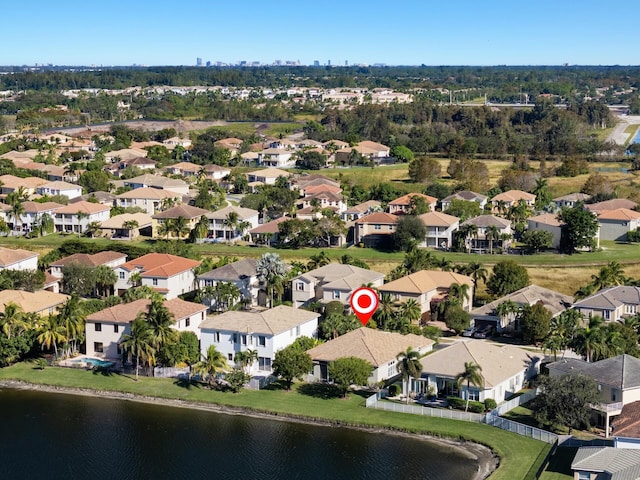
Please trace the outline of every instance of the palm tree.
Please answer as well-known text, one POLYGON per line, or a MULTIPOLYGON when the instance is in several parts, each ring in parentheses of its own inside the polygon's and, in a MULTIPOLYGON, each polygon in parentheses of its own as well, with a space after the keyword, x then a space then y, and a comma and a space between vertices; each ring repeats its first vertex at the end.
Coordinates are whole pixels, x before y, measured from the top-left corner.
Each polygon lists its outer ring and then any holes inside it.
POLYGON ((64 342, 66 339, 64 335, 64 328, 59 322, 59 317, 55 315, 51 315, 44 318, 39 327, 39 335, 37 336, 37 340, 41 345, 41 347, 44 351, 45 347, 49 349, 53 346, 55 358, 59 357, 57 348, 58 344, 64 342))
POLYGON ((493 247, 494 241, 499 239, 500 237, 500 230, 497 226, 493 225, 489 225, 485 230, 485 237, 489 242, 490 250, 490 254, 493 254, 493 247))
POLYGON ((168 238, 173 228, 173 224, 172 219, 166 219, 166 220, 158 225, 158 234, 161 238, 162 237, 168 238))
POLYGON ((143 320, 139 318, 132 322, 131 327, 131 334, 124 334, 120 343, 122 349, 130 355, 134 357, 136 362, 136 382, 138 379, 140 362, 146 362, 153 363, 156 351, 153 345, 153 341, 149 325, 143 320))
POLYGON ((25 211, 23 203, 19 201, 13 202, 15 203, 10 203, 11 207, 10 215, 14 221, 14 225, 13 231, 20 231, 17 225, 21 225, 21 216, 25 214, 25 211))
POLYGON ((285 276, 287 271, 285 263, 281 259, 279 255, 274 253, 266 253, 256 261, 256 271, 257 277, 262 286, 264 287, 269 298, 269 306, 273 307, 273 296, 275 284, 285 276))
POLYGON ((77 294, 72 294, 70 298, 66 301, 60 309, 57 320, 59 324, 63 329, 65 338, 69 349, 69 353, 76 351, 76 349, 78 338, 82 336, 85 330, 85 316, 77 294))
POLYGON ((472 384, 480 388, 484 385, 484 380, 480 372, 482 371, 481 366, 473 362, 465 362, 464 367, 464 371, 455 376, 455 379, 459 390, 461 385, 466 382, 466 401, 465 412, 467 412, 470 398, 470 385, 472 384))
POLYGON ((514 302, 510 300, 507 300, 496 306, 496 313, 500 319, 501 328, 507 327, 515 318, 515 314, 517 314, 520 309, 519 305, 514 302))
POLYGON ((584 357, 587 362, 591 362, 594 358, 604 354, 606 350, 606 345, 604 331, 602 327, 604 323, 604 318, 595 316, 590 319, 589 323, 586 327, 578 329, 572 343, 573 350, 578 354, 584 357))
POLYGON ((402 266, 407 275, 426 269, 433 267, 437 262, 430 251, 419 248, 414 245, 406 253, 403 261, 402 266))
POLYGON ((463 240, 467 253, 469 253, 471 248, 470 239, 477 237, 478 233, 478 226, 472 223, 466 223, 461 225, 458 231, 458 234, 463 240))
POLYGON ((5 336, 10 339, 15 331, 18 330, 26 329, 26 325, 24 322, 24 313, 19 305, 13 302, 10 302, 5 305, 4 311, 0 313, 0 327, 5 336))
POLYGON ((187 235, 189 231, 188 220, 184 217, 180 216, 172 220, 172 230, 178 238, 182 238, 187 235))
POLYGON ((210 345, 207 350, 207 354, 203 357, 201 361, 193 365, 191 371, 192 376, 195 375, 200 375, 203 381, 208 379, 209 386, 211 386, 218 373, 228 371, 228 364, 224 355, 216 349, 215 345, 210 345))
POLYGON ((192 235, 192 240, 196 240, 206 238, 208 234, 209 230, 209 219, 203 214, 196 224, 194 228, 191 233, 192 235))
POLYGON ((90 238, 94 238, 97 233, 100 232, 101 226, 101 222, 96 221, 92 221, 87 225, 87 229, 85 230, 85 234, 89 236, 90 238))
POLYGON ((257 350, 247 349, 249 350, 237 352, 234 358, 234 361, 241 366, 243 370, 247 374, 249 373, 250 367, 252 364, 258 360, 258 354, 257 350))
POLYGON ((408 405, 409 400, 410 378, 419 378, 422 373, 422 364, 420 360, 421 355, 418 351, 413 349, 413 347, 408 347, 406 351, 400 352, 396 357, 397 362, 396 367, 397 371, 400 373, 403 380, 403 390, 406 395, 406 401, 408 405))
POLYGON ((138 221, 131 219, 133 220, 128 220, 123 222, 123 228, 127 230, 128 232, 128 238, 131 239, 133 235, 133 231, 139 227, 139 225, 138 221))
POLYGON ((313 270, 320 267, 325 266, 331 263, 331 258, 327 255, 325 251, 322 250, 320 253, 310 256, 310 260, 307 264, 307 270, 313 270))
POLYGON ((469 291, 471 288, 469 284, 465 283, 452 283, 449 288, 448 300, 449 304, 455 304, 459 305, 463 308, 465 308, 465 303, 469 302, 470 296, 469 291))
POLYGON ((595 290, 599 290, 611 287, 613 286, 624 285, 627 280, 622 265, 615 261, 612 261, 600 269, 599 275, 592 275, 592 284, 595 290))
POLYGON ((421 318, 422 314, 421 307, 417 301, 413 299, 408 299, 407 301, 400 305, 399 311, 399 315, 405 318, 409 323, 413 324, 418 323, 421 318))
POLYGON ((472 300, 475 305, 475 298, 477 293, 478 287, 478 280, 482 280, 485 284, 488 277, 488 271, 481 263, 477 262, 470 262, 469 264, 463 267, 459 273, 461 273, 470 276, 473 280, 474 284, 472 300))
POLYGON ((178 332, 173 327, 175 321, 174 316, 164 304, 163 300, 157 299, 152 299, 146 312, 141 312, 138 316, 139 319, 144 320, 148 324, 150 333, 151 345, 158 351, 165 345, 177 340, 178 332))
POLYGON ((40 236, 44 236, 49 233, 53 232, 54 228, 54 221, 50 214, 45 213, 40 216, 38 223, 35 228, 37 229, 40 236))
POLYGON ((229 282, 218 282, 215 288, 217 300, 216 305, 218 311, 230 310, 242 296, 240 290, 235 283, 229 282))
POLYGON ((396 312, 396 307, 395 303, 390 294, 384 292, 380 297, 379 302, 378 309, 376 310, 374 318, 379 328, 386 330, 388 325, 390 324, 393 319, 396 312))
POLYGON ((76 212, 76 215, 78 224, 77 228, 78 238, 83 233, 82 228, 82 220, 89 218, 88 214, 80 210, 76 212))
POLYGON ((96 296, 100 296, 102 298, 112 295, 114 286, 117 282, 118 278, 115 271, 105 265, 100 265, 94 269, 95 289, 96 296))
POLYGON ((223 225, 230 230, 230 234, 228 238, 225 234, 226 239, 229 240, 235 237, 234 233, 237 226, 240 220, 239 214, 235 211, 232 211, 227 214, 227 217, 223 221, 223 225))

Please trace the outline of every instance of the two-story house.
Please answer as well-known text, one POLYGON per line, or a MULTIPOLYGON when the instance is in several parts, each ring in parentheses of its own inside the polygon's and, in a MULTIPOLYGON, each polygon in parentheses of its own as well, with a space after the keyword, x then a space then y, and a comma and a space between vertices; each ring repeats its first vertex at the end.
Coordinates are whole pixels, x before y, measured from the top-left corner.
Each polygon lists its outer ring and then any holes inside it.
POLYGON ((365 286, 380 287, 384 281, 384 274, 345 264, 332 263, 299 275, 291 280, 292 300, 294 307, 301 307, 312 302, 319 302, 323 304, 336 300, 348 305, 352 292, 358 288, 365 286))
POLYGON ((622 285, 603 289, 588 297, 578 301, 573 304, 573 308, 579 311, 586 317, 595 316, 599 316, 605 319, 605 321, 619 321, 628 316, 633 316, 640 312, 640 287, 622 285))
POLYGON ((200 324, 201 336, 201 350, 205 355, 210 345, 214 345, 227 359, 229 366, 234 366, 236 354, 241 351, 253 350, 257 352, 258 360, 247 367, 250 374, 270 373, 276 352, 286 347, 302 336, 314 338, 317 332, 319 314, 311 311, 281 305, 274 308, 258 312, 236 311, 228 311, 220 315, 210 316, 200 324))
POLYGON ((52 221, 55 217, 55 212, 65 206, 55 202, 46 202, 42 203, 36 202, 28 201, 22 203, 24 212, 19 217, 19 222, 10 214, 7 215, 8 225, 14 230, 18 229, 23 232, 27 233, 35 229, 41 221, 45 214, 51 217, 52 221))
POLYGON ((107 267, 113 269, 125 263, 127 256, 126 254, 114 251, 107 250, 93 254, 78 253, 53 261, 50 265, 50 271, 52 276, 58 278, 63 278, 63 268, 68 265, 75 263, 90 267, 106 266, 107 267))
POLYGON ((434 211, 437 203, 437 198, 418 193, 410 193, 389 202, 388 207, 389 213, 397 215, 402 214, 411 214, 417 201, 422 202, 428 207, 430 211, 434 211))
POLYGON ((441 209, 444 213, 451 205, 452 200, 471 201, 478 203, 481 210, 483 210, 487 202, 488 197, 484 195, 472 191, 465 190, 454 193, 446 197, 441 200, 441 209))
MULTIPOLYGON (((131 323, 142 314, 147 311, 151 303, 150 299, 141 299, 125 304, 119 304, 91 314, 86 319, 85 329, 86 341, 86 352, 88 356, 120 360, 123 352, 120 346, 123 336, 131 333, 131 323)), ((173 328, 179 331, 189 331, 200 337, 199 325, 206 319, 206 307, 200 304, 184 301, 178 298, 166 300, 163 303, 173 317, 173 328)))
POLYGON ((453 234, 459 227, 459 218, 445 213, 432 211, 418 216, 419 220, 426 226, 426 234, 424 242, 420 245, 433 248, 450 249, 453 243, 453 234))
POLYGON ((262 165, 275 168, 283 168, 292 167, 295 165, 294 156, 294 152, 285 149, 269 148, 258 153, 258 162, 262 165))
POLYGON ((277 168, 267 168, 245 173, 247 177, 250 186, 267 185, 275 185, 276 181, 279 177, 289 178, 292 175, 288 172, 277 168))
POLYGON ((186 204, 180 204, 165 210, 159 212, 152 216, 153 224, 153 236, 156 238, 162 237, 181 238, 186 238, 203 216, 207 216, 210 212, 204 209, 186 204), (182 218, 185 224, 184 231, 181 233, 171 227, 171 223, 176 221, 178 218, 182 218))
POLYGON ((114 269, 118 277, 115 288, 119 295, 133 286, 146 285, 160 293, 167 299, 173 299, 179 295, 193 291, 195 287, 195 275, 193 269, 202 262, 169 254, 159 253, 151 253, 120 265, 114 269), (132 282, 131 276, 137 274, 132 282))
POLYGON ((82 196, 82 188, 81 186, 63 181, 55 181, 53 182, 46 183, 36 188, 36 192, 40 195, 46 195, 51 196, 58 195, 65 196, 69 199, 77 198, 82 196))
MULTIPOLYGON (((212 270, 197 276, 198 289, 204 289, 207 287, 214 287, 221 282, 232 283, 237 287, 241 294, 241 300, 248 305, 256 305, 258 296, 259 288, 256 269, 256 259, 243 259, 212 270)), ((213 303, 210 307, 214 307, 213 303)))
POLYGON ((376 212, 365 216, 355 221, 354 226, 354 244, 363 243, 365 246, 370 247, 385 243, 390 241, 392 235, 395 231, 399 217, 390 213, 380 212, 376 212))
POLYGON ((370 200, 365 202, 349 207, 341 213, 342 220, 346 222, 353 221, 357 220, 371 213, 381 211, 381 202, 374 200, 370 200))
POLYGON ((536 199, 536 195, 519 190, 508 190, 510 191, 503 192, 495 196, 491 199, 492 207, 494 212, 500 212, 511 207, 517 205, 521 200, 529 207, 533 207, 536 199))
POLYGON ((116 198, 116 205, 123 208, 128 208, 137 207, 142 209, 149 215, 154 215, 160 212, 163 208, 172 204, 181 203, 182 199, 182 194, 171 191, 147 187, 142 187, 119 194, 116 198))
POLYGON ((464 229, 467 225, 474 226, 475 230, 473 234, 465 239, 465 241, 468 251, 476 253, 491 253, 496 249, 506 249, 510 245, 512 236, 511 221, 492 215, 481 215, 467 220, 460 225, 460 230, 464 229))
POLYGON ((0 270, 17 270, 21 271, 28 270, 37 270, 38 266, 38 254, 29 250, 19 249, 15 249, 0 247, 0 270))
POLYGON ((56 210, 54 216, 54 224, 56 232, 76 233, 80 234, 85 232, 89 224, 95 222, 99 223, 109 219, 111 207, 95 203, 82 201, 70 204, 56 210))
POLYGON ((209 220, 209 238, 219 241, 233 241, 242 237, 248 231, 259 225, 259 212, 253 209, 238 207, 231 205, 214 212, 208 212, 206 215, 209 220))
POLYGON ((134 189, 146 187, 160 189, 176 193, 182 195, 187 195, 189 190, 189 186, 185 181, 178 179, 174 179, 157 175, 148 174, 144 174, 124 181, 124 186, 134 189))

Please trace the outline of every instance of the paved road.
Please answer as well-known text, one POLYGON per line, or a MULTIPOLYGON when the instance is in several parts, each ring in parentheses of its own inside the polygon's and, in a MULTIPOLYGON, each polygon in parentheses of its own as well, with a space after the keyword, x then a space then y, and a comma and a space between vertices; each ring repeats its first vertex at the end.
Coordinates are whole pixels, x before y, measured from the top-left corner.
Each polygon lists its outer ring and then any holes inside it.
POLYGON ((635 116, 621 115, 615 117, 618 122, 611 134, 609 135, 608 140, 615 143, 619 145, 624 145, 628 140, 630 135, 624 132, 629 125, 640 125, 640 116, 635 116))

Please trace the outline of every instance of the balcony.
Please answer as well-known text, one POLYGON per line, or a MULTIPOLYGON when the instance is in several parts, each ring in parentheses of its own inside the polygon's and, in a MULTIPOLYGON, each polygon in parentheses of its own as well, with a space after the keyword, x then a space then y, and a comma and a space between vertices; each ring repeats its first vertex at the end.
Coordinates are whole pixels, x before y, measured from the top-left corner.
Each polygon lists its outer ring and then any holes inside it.
POLYGON ((590 407, 595 410, 605 413, 610 416, 611 415, 620 415, 622 411, 623 407, 623 402, 617 402, 615 403, 610 403, 590 404, 590 407))

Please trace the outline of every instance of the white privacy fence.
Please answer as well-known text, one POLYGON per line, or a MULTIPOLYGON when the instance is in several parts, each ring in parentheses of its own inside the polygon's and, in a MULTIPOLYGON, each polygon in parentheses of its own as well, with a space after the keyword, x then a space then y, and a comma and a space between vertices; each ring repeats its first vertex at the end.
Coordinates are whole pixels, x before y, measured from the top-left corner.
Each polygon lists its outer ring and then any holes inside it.
POLYGON ((478 423, 483 423, 484 414, 480 414, 444 408, 435 408, 391 402, 384 402, 376 401, 367 407, 377 409, 378 409, 403 413, 443 418, 466 421, 478 423))

